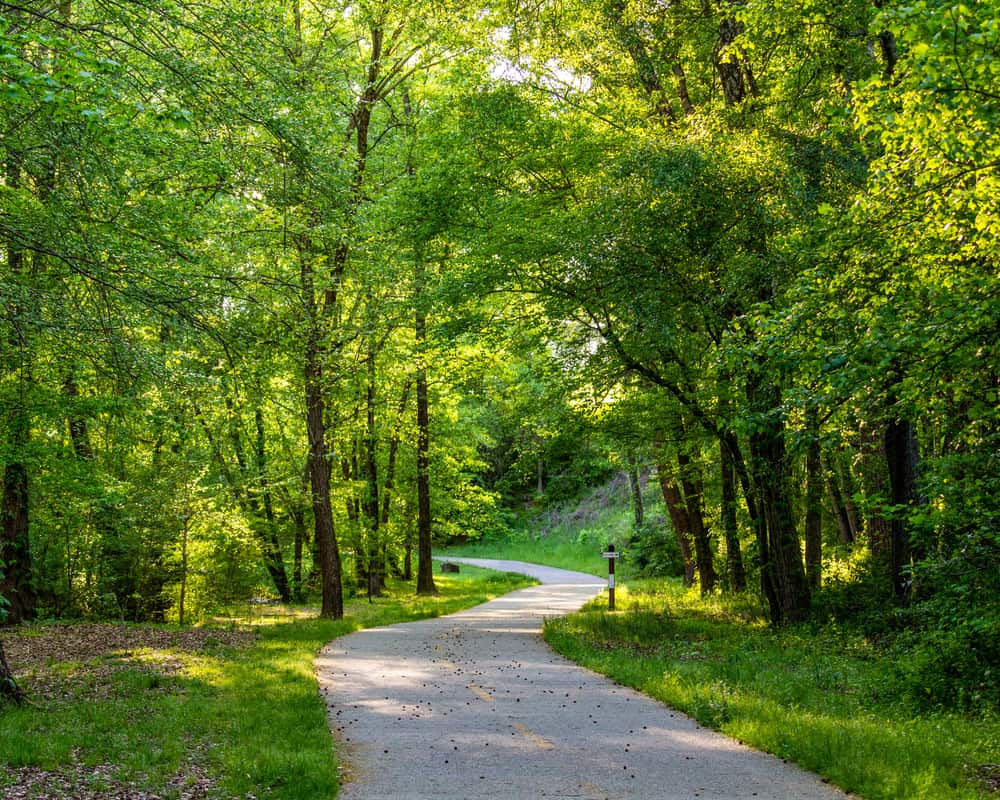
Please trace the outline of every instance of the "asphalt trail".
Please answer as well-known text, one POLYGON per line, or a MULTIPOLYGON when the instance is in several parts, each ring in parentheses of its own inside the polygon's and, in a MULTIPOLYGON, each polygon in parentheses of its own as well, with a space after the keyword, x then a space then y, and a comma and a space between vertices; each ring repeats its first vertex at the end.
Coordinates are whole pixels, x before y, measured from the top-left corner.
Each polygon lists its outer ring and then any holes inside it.
POLYGON ((603 582, 589 575, 518 562, 477 559, 448 559, 532 576, 543 582, 466 611, 435 619, 360 631, 332 641, 317 657, 315 666, 333 732, 339 740, 344 773, 340 800, 471 800, 475 798, 555 798, 679 800, 706 798, 733 800, 843 800, 847 797, 812 775, 706 729, 657 702, 565 660, 550 649, 540 636, 543 618, 573 612, 602 589, 603 582))

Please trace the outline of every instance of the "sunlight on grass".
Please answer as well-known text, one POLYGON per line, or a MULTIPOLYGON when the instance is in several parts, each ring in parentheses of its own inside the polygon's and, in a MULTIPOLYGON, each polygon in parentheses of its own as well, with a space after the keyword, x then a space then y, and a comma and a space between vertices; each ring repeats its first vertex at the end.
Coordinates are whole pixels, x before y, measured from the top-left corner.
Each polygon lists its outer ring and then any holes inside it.
MULTIPOLYGON (((439 597, 415 597, 412 584, 393 583, 387 596, 370 603, 363 597, 347 602, 343 621, 317 619, 316 609, 263 605, 252 626, 259 638, 248 648, 212 644, 201 651, 149 650, 73 663, 56 662, 39 669, 56 688, 33 708, 0 708, 0 779, 0 793, 17 768, 30 765, 71 774, 74 765, 114 765, 113 779, 172 796, 170 786, 205 771, 224 796, 252 796, 298 800, 328 800, 335 795, 338 783, 335 752, 312 666, 316 652, 331 639, 357 629, 437 616, 469 607, 533 583, 529 578, 464 567, 459 575, 435 576, 439 597)), ((220 631, 240 627, 238 608, 219 619, 220 631)), ((36 678, 24 682, 30 691, 36 678)))
POLYGON ((705 599, 669 581, 635 582, 619 593, 618 611, 610 615, 595 601, 575 615, 546 622, 545 638, 565 656, 644 692, 726 734, 819 773, 841 787, 869 800, 968 800, 992 796, 979 788, 975 767, 1000 762, 1000 722, 949 715, 914 715, 904 708, 878 703, 878 691, 887 667, 857 634, 769 629, 753 606, 716 595, 705 599))

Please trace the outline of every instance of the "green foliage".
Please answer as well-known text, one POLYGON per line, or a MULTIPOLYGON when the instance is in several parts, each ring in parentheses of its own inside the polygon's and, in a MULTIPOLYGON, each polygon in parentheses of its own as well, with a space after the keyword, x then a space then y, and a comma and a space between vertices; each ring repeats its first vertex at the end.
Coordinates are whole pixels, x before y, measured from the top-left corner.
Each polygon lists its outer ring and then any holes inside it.
POLYGON ((657 576, 680 577, 684 576, 684 565, 676 536, 663 520, 651 523, 647 523, 639 530, 635 532, 626 550, 627 562, 630 566, 630 573, 637 577, 652 577, 657 576))

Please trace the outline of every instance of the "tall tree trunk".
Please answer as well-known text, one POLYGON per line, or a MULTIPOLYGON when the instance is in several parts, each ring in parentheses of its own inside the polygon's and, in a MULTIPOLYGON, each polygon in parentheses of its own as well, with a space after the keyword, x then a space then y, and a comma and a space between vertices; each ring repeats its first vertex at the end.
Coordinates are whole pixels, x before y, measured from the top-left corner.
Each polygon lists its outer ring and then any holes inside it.
POLYGON ((671 477, 671 470, 662 463, 657 468, 658 480, 682 558, 684 569, 683 581, 685 586, 693 586, 695 578, 695 565, 692 553, 690 535, 690 524, 688 520, 687 509, 684 503, 679 490, 671 477))
POLYGON ((892 419, 886 426, 884 437, 886 458, 890 483, 890 501, 894 508, 890 521, 890 571, 894 591, 898 598, 905 598, 909 591, 910 582, 904 572, 910 560, 911 550, 905 517, 906 510, 918 501, 917 482, 919 452, 913 423, 906 419, 892 419))
POLYGON ((322 356, 325 349, 323 330, 320 325, 314 287, 312 266, 307 253, 300 253, 303 297, 308 324, 304 370, 304 379, 307 435, 309 450, 308 464, 315 531, 314 535, 321 577, 322 601, 321 616, 335 619, 343 618, 343 598, 340 555, 335 533, 330 493, 331 470, 327 444, 322 356))
POLYGON ((702 507, 703 485, 699 467, 693 461, 688 453, 679 452, 677 458, 683 492, 698 569, 700 591, 704 595, 714 590, 717 578, 715 570, 709 531, 705 523, 702 507))
POLYGON ((742 592, 746 590, 746 576, 741 552, 737 522, 737 504, 735 480, 735 472, 732 456, 724 443, 720 443, 721 515, 727 551, 727 568, 729 588, 734 592, 742 592))
POLYGON ((418 350, 418 365, 416 378, 417 430, 417 521, 418 557, 417 594, 437 594, 433 573, 430 488, 429 477, 429 406, 425 348, 426 342, 426 318, 424 290, 426 280, 425 269, 422 259, 418 253, 415 263, 414 293, 415 307, 415 337, 418 350))
POLYGON ((760 420, 750 437, 751 466, 758 507, 765 526, 768 546, 767 560, 762 562, 762 580, 769 583, 777 601, 777 607, 772 609, 772 621, 777 624, 803 618, 810 607, 810 594, 803 563, 801 547, 795 525, 788 483, 788 467, 784 436, 784 423, 780 415, 780 390, 767 373, 767 364, 761 364, 747 379, 747 396, 751 411, 756 413, 760 420))

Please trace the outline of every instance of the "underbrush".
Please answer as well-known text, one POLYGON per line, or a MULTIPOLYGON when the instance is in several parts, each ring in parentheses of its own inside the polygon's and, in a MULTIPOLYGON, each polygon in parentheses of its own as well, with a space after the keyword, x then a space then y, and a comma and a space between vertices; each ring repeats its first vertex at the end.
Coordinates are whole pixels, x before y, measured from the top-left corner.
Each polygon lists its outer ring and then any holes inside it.
POLYGON ((316 652, 331 639, 357 629, 431 617, 469 607, 531 583, 524 576, 502 575, 468 567, 458 576, 435 576, 439 597, 415 597, 412 584, 394 583, 385 599, 349 601, 343 621, 322 620, 298 607, 267 606, 253 610, 253 623, 232 618, 185 646, 182 640, 191 629, 168 626, 120 626, 140 632, 127 641, 88 631, 88 641, 80 642, 82 626, 37 626, 3 632, 6 641, 29 640, 20 663, 11 664, 34 704, 23 708, 0 707, 0 796, 27 796, 46 787, 60 787, 57 797, 92 798, 139 795, 150 798, 255 797, 329 800, 339 785, 334 749, 312 667, 316 652), (42 643, 58 633, 77 644, 60 646, 71 658, 42 643), (139 646, 144 640, 155 639, 153 646, 139 646), (233 639, 231 632, 250 632, 233 639))
POLYGON ((861 630, 830 623, 771 629, 753 604, 716 595, 705 599, 671 581, 636 581, 618 592, 618 613, 608 614, 597 600, 578 614, 546 623, 546 639, 567 657, 649 694, 734 738, 792 761, 869 800, 968 800, 993 796, 988 788, 991 771, 1000 760, 1000 720, 995 713, 962 714, 927 708, 897 686, 906 667, 898 661, 903 643, 869 637, 861 630))

